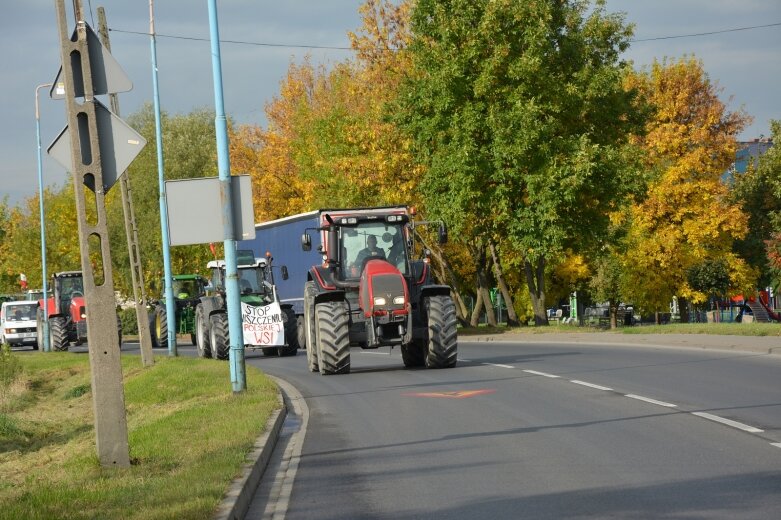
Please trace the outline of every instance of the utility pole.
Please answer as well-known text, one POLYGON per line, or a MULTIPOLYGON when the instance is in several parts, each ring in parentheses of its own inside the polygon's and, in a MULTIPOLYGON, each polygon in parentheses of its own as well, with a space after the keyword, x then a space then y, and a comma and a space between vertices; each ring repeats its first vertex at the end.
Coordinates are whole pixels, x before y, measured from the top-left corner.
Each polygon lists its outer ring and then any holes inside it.
POLYGON ((164 270, 164 288, 166 315, 168 322, 168 344, 169 356, 174 357, 178 355, 176 340, 176 327, 171 325, 173 320, 174 325, 176 311, 173 292, 173 283, 170 254, 170 249, 168 231, 168 214, 164 176, 164 168, 160 102, 159 95, 158 74, 154 20, 154 11, 153 0, 149 0, 150 24, 150 37, 153 85, 153 94, 156 134, 156 144, 159 188, 159 202, 161 226, 164 270))
MULTIPOLYGON (((146 299, 138 238, 138 232, 133 205, 129 175, 126 170, 120 177, 121 192, 132 282, 142 363, 146 367, 154 364, 148 317, 146 307, 146 299)), ((111 53, 110 41, 104 7, 98 7, 98 31, 104 47, 111 53)), ((112 113, 120 115, 118 95, 112 92, 109 96, 112 113)))
POLYGON ((227 125, 224 109, 218 22, 216 0, 208 0, 213 77, 215 101, 215 120, 218 160, 218 171, 222 209, 222 220, 225 238, 224 246, 226 277, 226 303, 228 314, 230 345, 229 358, 232 387, 235 394, 246 390, 246 379, 242 324, 241 323, 241 305, 239 292, 235 234, 234 230, 231 179, 227 125))
MULTIPOLYGON (((104 193, 110 188, 110 181, 104 178, 104 165, 115 159, 119 152, 112 157, 101 152, 98 115, 108 111, 95 98, 96 94, 107 93, 112 90, 108 75, 98 69, 93 77, 93 68, 88 41, 92 40, 99 46, 96 35, 83 19, 80 0, 73 1, 76 26, 75 39, 71 40, 67 24, 64 0, 56 0, 56 5, 60 42, 62 74, 64 81, 73 179, 79 236, 80 252, 88 326, 88 340, 97 454, 102 467, 130 467, 127 423, 117 323, 116 308, 104 193), (84 98, 80 104, 76 98, 84 98)), ((113 134, 115 129, 112 122, 106 130, 113 134)))

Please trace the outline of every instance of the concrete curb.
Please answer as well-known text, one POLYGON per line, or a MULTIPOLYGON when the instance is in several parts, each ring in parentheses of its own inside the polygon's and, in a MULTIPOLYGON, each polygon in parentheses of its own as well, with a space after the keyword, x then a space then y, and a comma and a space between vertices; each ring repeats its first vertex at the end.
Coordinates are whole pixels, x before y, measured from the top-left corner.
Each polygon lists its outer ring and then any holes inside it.
POLYGON ((287 415, 287 409, 283 399, 281 389, 277 396, 281 407, 271 415, 266 425, 265 432, 256 440, 253 450, 247 457, 247 462, 243 465, 240 476, 231 483, 219 506, 213 518, 217 520, 244 520, 253 497, 279 437, 280 431, 287 415))
POLYGON ((564 333, 552 332, 548 333, 528 334, 509 333, 486 335, 469 335, 459 336, 460 342, 491 342, 504 343, 509 342, 527 344, 566 343, 586 345, 591 344, 606 344, 662 348, 682 348, 747 352, 763 354, 781 355, 781 336, 740 336, 697 334, 617 334, 605 332, 585 333, 564 333))

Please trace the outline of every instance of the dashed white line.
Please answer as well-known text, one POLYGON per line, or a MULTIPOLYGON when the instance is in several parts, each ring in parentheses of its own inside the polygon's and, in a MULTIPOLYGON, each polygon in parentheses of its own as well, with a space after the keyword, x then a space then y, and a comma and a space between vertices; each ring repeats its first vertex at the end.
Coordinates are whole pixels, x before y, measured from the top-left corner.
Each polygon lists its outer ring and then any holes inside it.
POLYGON ((770 443, 771 445, 776 447, 781 448, 781 443, 770 443))
POLYGON ((510 365, 502 364, 486 363, 484 362, 480 364, 489 366, 493 366, 496 367, 513 369, 514 367, 510 365))
POLYGON ((677 405, 675 404, 665 402, 656 400, 646 397, 633 394, 625 394, 625 397, 635 399, 665 407, 677 407, 677 405))
POLYGON ((613 391, 613 389, 611 388, 595 384, 577 380, 572 380, 569 382, 584 386, 596 389, 607 391, 613 391))
POLYGON ((703 412, 692 412, 692 414, 706 419, 724 424, 747 432, 754 433, 762 433, 764 430, 748 425, 735 421, 718 416, 703 412))
POLYGON ((458 361, 465 362, 471 362, 471 360, 470 359, 460 358, 461 357, 457 358, 458 361))
POLYGON ((559 378, 559 376, 543 372, 536 371, 534 370, 529 370, 527 369, 522 371, 531 374, 537 375, 550 378, 559 378))

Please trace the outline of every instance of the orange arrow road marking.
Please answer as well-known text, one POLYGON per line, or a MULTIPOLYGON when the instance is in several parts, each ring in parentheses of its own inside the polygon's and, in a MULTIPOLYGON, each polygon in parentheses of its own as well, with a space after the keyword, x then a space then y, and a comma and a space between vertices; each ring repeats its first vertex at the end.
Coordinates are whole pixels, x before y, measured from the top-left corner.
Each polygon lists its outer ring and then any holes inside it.
POLYGON ((491 394, 497 391, 494 389, 483 389, 479 390, 460 391, 440 392, 431 392, 409 393, 403 394, 404 396, 413 397, 449 398, 454 399, 461 399, 473 397, 479 395, 491 394))

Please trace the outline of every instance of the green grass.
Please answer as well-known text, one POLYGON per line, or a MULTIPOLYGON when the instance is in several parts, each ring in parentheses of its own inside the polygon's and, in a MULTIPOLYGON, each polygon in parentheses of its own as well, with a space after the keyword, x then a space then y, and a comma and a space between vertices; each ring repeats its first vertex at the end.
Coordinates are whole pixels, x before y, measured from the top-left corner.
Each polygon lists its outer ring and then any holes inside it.
POLYGON ((458 329, 459 336, 512 333, 517 334, 573 333, 606 332, 616 334, 707 334, 753 336, 781 336, 781 323, 705 323, 623 326, 613 330, 603 328, 552 323, 548 326, 536 327, 532 326, 511 328, 505 327, 493 327, 486 325, 482 325, 476 328, 470 327, 458 329))
POLYGON ((0 519, 44 519, 55 518, 84 519, 210 519, 231 480, 236 476, 271 414, 278 407, 277 390, 273 382, 258 370, 247 365, 247 391, 237 395, 232 393, 228 364, 209 360, 157 357, 154 366, 144 369, 136 356, 123 356, 124 385, 130 447, 131 467, 124 469, 103 469, 96 456, 88 356, 63 353, 17 353, 23 371, 13 387, 6 390, 0 415, 0 519))

